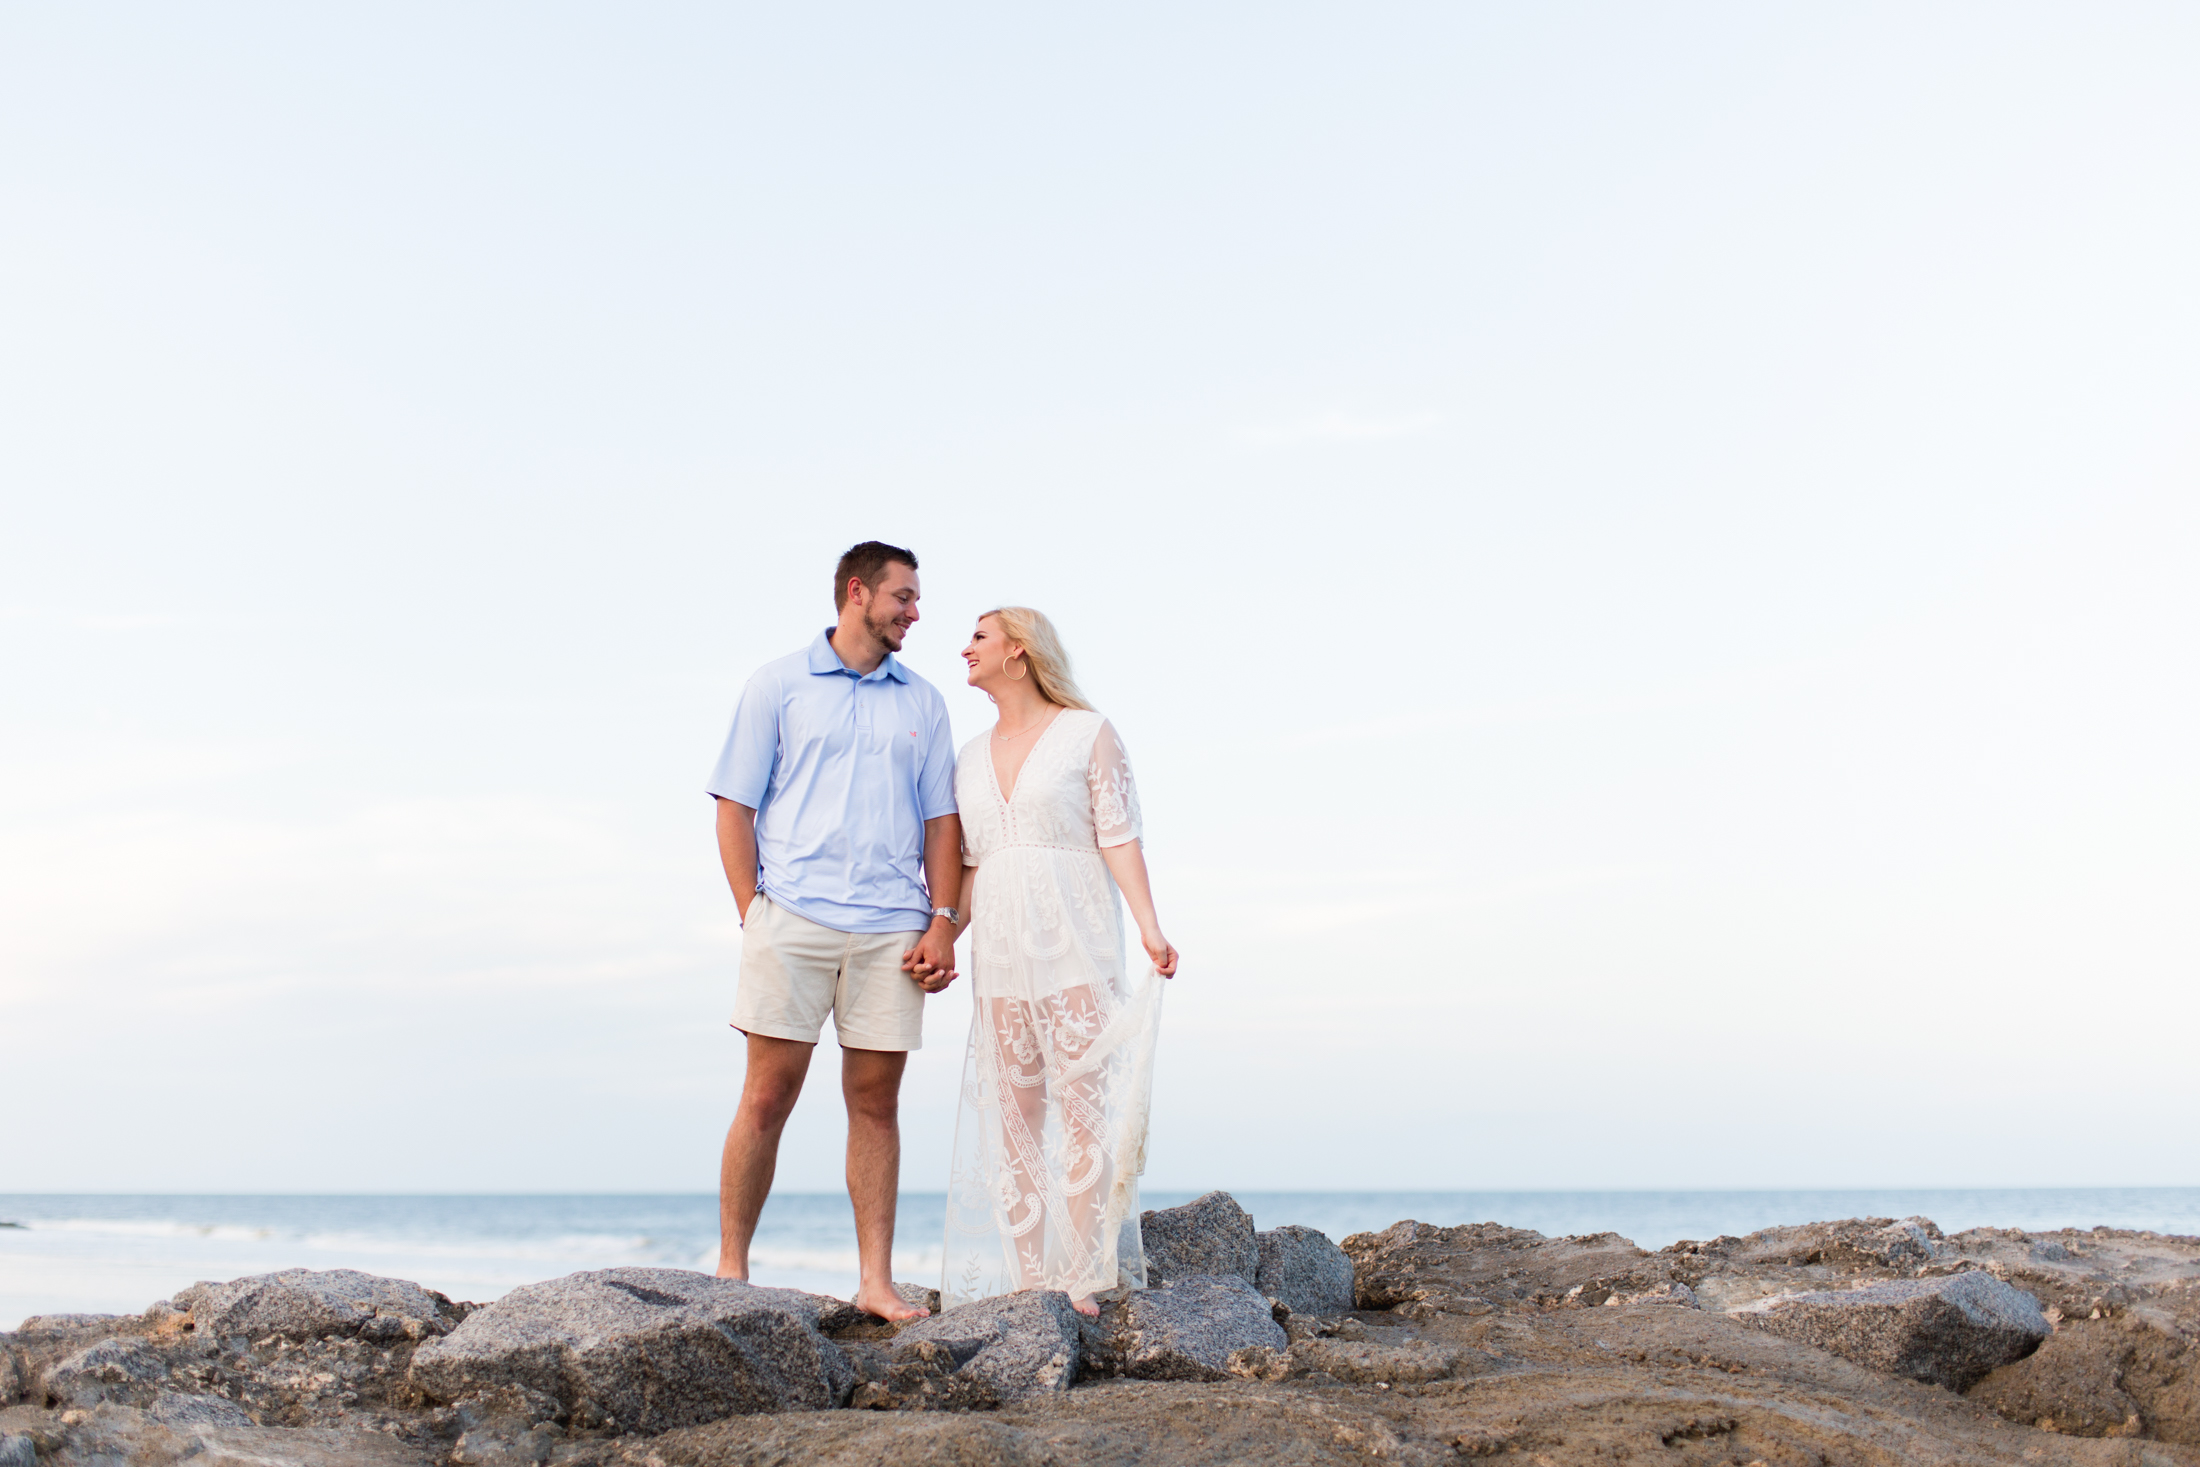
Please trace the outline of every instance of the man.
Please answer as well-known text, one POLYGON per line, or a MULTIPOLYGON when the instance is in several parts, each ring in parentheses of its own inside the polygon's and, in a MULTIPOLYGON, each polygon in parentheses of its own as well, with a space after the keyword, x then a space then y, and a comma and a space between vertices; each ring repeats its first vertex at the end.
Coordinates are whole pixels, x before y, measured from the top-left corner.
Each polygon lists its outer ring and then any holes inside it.
POLYGON ((953 981, 956 912, 931 900, 960 892, 961 836, 953 789, 954 747, 940 693, 894 658, 919 616, 917 559, 907 550, 873 541, 851 547, 834 572, 838 620, 805 649, 766 665, 746 684, 712 783, 721 859, 743 921, 742 961, 732 1025, 747 1035, 747 1076, 722 1155, 720 1277, 747 1278, 750 1241, 773 1178, 779 1142, 829 1011, 843 1052, 842 1086, 848 1114, 847 1181, 855 1215, 861 1270, 857 1306, 891 1321, 926 1314, 897 1296, 889 1269, 899 1177, 898 1092, 908 1052, 920 1047, 923 998, 953 981))

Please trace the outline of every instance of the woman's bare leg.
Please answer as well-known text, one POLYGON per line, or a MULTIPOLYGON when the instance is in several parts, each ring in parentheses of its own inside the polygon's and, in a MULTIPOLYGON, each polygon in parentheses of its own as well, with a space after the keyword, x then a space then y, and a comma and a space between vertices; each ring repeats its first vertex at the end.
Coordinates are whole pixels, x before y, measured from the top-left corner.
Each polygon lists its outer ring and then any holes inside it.
MULTIPOLYGON (((1083 1272, 1089 1277, 1102 1266, 1100 1226, 1113 1177, 1114 1160, 1105 1154, 1105 1107, 1102 1076, 1089 1073, 1065 1082, 1056 1098, 1064 1129, 1069 1166, 1064 1181, 1066 1204, 1064 1222, 1068 1237, 1080 1243, 1087 1261, 1083 1272)), ((1057 1043, 1063 1065, 1074 1064, 1105 1025, 1091 987, 1081 985, 1065 990, 1058 1001, 1064 1022, 1057 1026, 1057 1043)), ((1074 1295, 1071 1302, 1080 1312, 1094 1317, 1100 1312, 1091 1292, 1074 1295)))
MULTIPOLYGON (((1068 1225, 1092 1256, 1093 1265, 1099 1264, 1100 1224, 1113 1176, 1113 1159, 1102 1158, 1096 1168, 1084 1159, 1099 1156, 1098 1148, 1103 1144, 1096 1125, 1092 1125, 1084 1107, 1073 1102, 1063 1107, 1064 1125, 1080 1163, 1076 1176, 1087 1184, 1067 1196, 1068 1225)), ((1100 1312, 1091 1292, 1074 1295, 1071 1302, 1080 1313, 1095 1317, 1100 1312)))
POLYGON ((1001 1162, 1005 1174, 1016 1179, 1018 1198, 1037 1213, 1036 1223, 1010 1242, 1016 1256, 1021 1288, 1031 1288, 1043 1282, 1047 1226, 1046 1209, 1047 1185, 1043 1157, 1046 1115, 1045 1064, 1033 1048, 1038 1039, 1029 1021, 1028 1006, 1014 999, 993 999, 986 1002, 1000 1092, 1001 1162), (1019 1043, 1031 1052, 1028 1058, 1018 1056, 1019 1043))

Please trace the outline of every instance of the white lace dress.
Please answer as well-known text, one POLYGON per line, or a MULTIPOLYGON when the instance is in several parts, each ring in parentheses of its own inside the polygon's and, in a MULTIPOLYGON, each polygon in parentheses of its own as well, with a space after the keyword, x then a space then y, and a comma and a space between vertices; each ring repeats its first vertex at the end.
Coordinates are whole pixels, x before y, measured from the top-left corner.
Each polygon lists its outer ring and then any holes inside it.
POLYGON ((948 1193, 943 1306, 1029 1288, 1059 1289, 1076 1296, 1145 1285, 1136 1184, 1144 1165, 1153 1055, 1163 982, 1141 955, 1137 979, 1127 962, 1118 892, 1099 852, 1140 837, 1140 816, 1130 765, 1113 727, 1096 712, 1065 709, 1039 734, 1006 800, 994 773, 991 729, 962 747, 956 778, 967 865, 976 867, 969 963, 975 1005, 948 1193))

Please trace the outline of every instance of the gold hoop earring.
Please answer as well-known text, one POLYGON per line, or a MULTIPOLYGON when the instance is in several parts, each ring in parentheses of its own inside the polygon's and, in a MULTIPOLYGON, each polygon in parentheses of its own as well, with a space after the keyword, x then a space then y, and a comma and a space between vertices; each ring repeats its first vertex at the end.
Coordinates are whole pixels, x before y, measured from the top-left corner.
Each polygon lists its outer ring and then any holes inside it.
MULTIPOLYGON (((1008 680, 1022 680, 1028 673, 1017 673, 1015 674, 1006 674, 1008 680)), ((1004 659, 1005 663, 1009 659, 1004 659)))

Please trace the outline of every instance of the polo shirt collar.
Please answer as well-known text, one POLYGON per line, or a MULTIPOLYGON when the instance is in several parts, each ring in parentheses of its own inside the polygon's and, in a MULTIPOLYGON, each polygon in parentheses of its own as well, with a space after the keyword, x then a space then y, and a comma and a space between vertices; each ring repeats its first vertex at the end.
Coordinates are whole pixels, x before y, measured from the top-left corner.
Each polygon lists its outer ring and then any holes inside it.
MULTIPOLYGON (((823 630, 809 648, 808 668, 813 675, 845 674, 853 677, 855 672, 844 664, 829 640, 833 626, 823 630)), ((889 652, 879 668, 860 680, 872 680, 883 676, 906 685, 910 677, 894 654, 889 652)))

